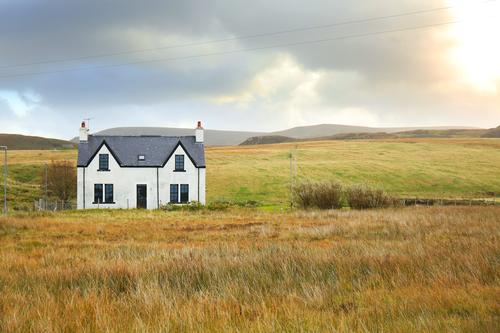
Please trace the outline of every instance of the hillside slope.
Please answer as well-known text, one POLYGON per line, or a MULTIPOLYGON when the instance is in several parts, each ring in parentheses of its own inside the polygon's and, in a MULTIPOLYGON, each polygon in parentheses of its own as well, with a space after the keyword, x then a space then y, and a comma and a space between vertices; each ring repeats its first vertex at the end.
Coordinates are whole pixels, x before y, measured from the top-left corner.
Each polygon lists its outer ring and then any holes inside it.
POLYGON ((65 149, 71 149, 76 147, 75 144, 69 141, 41 137, 20 135, 18 134, 0 134, 0 145, 8 146, 8 150, 42 150, 65 149))
POLYGON ((496 131, 495 129, 490 130, 476 129, 458 129, 436 130, 429 130, 422 129, 418 130, 415 130, 399 132, 358 132, 340 133, 329 136, 306 138, 295 138, 287 136, 277 135, 258 136, 249 138, 239 145, 273 144, 278 143, 305 141, 345 140, 363 140, 386 139, 411 138, 466 138, 495 137, 500 137, 495 135, 500 135, 500 129, 496 131), (492 136, 484 136, 487 134, 492 136))
MULTIPOLYGON (((194 135, 194 129, 182 128, 154 127, 119 127, 115 128, 112 128, 97 132, 95 135, 107 135, 111 136, 128 135, 138 136, 139 135, 151 135, 174 136, 179 136, 194 135)), ((232 131, 206 129, 205 132, 205 143, 212 146, 237 145, 250 137, 262 135, 266 133, 260 132, 232 131)), ((71 141, 77 142, 77 137, 71 141)))
POLYGON ((291 128, 286 130, 269 133, 269 135, 287 136, 292 138, 305 139, 323 137, 328 137, 339 134, 354 133, 378 133, 382 132, 391 133, 420 130, 440 131, 443 130, 466 130, 472 128, 458 127, 449 126, 451 127, 371 127, 355 126, 332 124, 319 124, 321 125, 304 126, 291 128))
MULTIPOLYGON (((425 130, 440 131, 449 129, 458 130, 463 130, 463 127, 426 127, 404 128, 400 127, 388 128, 380 128, 356 126, 331 124, 322 124, 318 125, 306 126, 292 128, 281 131, 269 132, 235 131, 205 129, 205 143, 209 146, 215 146, 238 145, 250 138, 257 137, 267 137, 264 141, 271 141, 271 143, 283 142, 287 141, 283 139, 269 138, 272 136, 289 137, 287 138, 294 139, 331 138, 336 135, 341 134, 364 133, 393 133, 414 130, 425 130)), ((119 135, 149 135, 178 136, 193 135, 194 130, 190 128, 149 127, 148 127, 119 127, 103 130, 95 133, 95 135, 108 135, 112 136, 119 135)), ((78 143, 78 138, 73 138, 72 142, 78 143)), ((294 141, 289 139, 287 142, 294 141)))
MULTIPOLYGON (((397 196, 416 198, 489 198, 500 193, 500 139, 413 139, 321 141, 296 142, 263 146, 258 145, 248 146, 210 147, 206 148, 207 196, 208 202, 223 200, 242 202, 249 200, 284 207, 288 205, 290 180, 290 151, 294 154, 296 165, 296 183, 307 181, 337 181, 347 184, 369 184, 380 187, 397 196)), ((33 207, 33 201, 43 196, 40 184, 44 162, 67 160, 76 163, 76 150, 59 151, 12 151, 9 157, 9 207, 21 209, 33 207)), ((3 176, 0 171, 0 185, 3 176)))
POLYGON ((481 137, 486 138, 500 138, 500 126, 498 126, 498 127, 487 130, 481 137))

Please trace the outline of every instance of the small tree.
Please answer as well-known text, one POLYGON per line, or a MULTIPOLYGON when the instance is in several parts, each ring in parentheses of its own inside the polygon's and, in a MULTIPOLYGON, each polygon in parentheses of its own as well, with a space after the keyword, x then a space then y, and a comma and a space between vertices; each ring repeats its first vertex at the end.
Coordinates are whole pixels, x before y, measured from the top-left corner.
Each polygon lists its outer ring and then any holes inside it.
MULTIPOLYGON (((68 161, 53 161, 48 165, 47 174, 47 187, 48 195, 59 199, 66 202, 76 197, 76 169, 72 163, 68 161)), ((42 177, 42 187, 45 187, 45 170, 42 177)))

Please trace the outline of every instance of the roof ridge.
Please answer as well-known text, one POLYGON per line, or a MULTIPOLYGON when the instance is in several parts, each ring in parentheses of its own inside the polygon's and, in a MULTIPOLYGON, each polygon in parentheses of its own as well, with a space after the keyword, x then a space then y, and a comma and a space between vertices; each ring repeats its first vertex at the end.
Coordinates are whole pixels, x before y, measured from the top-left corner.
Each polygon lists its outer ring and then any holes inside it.
POLYGON ((149 159, 147 163, 149 167, 163 166, 164 162, 163 158, 172 154, 178 145, 181 145, 184 150, 194 163, 196 167, 205 167, 204 145, 196 142, 195 135, 183 136, 147 136, 129 135, 125 136, 104 135, 89 136, 88 142, 80 142, 78 152, 78 166, 87 166, 104 144, 114 156, 122 167, 135 166, 144 166, 138 165, 137 156, 146 152, 150 155, 155 156, 153 159, 149 159))
POLYGON ((116 137, 129 137, 133 138, 148 137, 153 137, 172 138, 193 138, 196 136, 194 135, 179 135, 181 136, 175 135, 95 135, 91 134, 88 136, 97 138, 116 137))

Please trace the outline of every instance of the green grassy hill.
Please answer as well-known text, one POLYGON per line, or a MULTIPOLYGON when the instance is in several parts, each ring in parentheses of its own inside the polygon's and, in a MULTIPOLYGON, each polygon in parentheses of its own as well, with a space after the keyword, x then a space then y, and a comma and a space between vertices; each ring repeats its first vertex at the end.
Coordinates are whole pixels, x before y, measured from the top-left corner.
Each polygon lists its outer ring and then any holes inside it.
POLYGON ((65 149, 72 149, 76 147, 76 144, 68 141, 62 140, 39 137, 33 136, 29 136, 14 134, 0 134, 0 145, 7 145, 9 150, 42 150, 65 149))
MULTIPOLYGON (((270 206, 287 207, 289 200, 290 170, 290 151, 296 157, 296 173, 295 182, 335 180, 347 184, 365 183, 382 188, 394 195, 402 197, 441 198, 489 198, 500 193, 500 139, 392 139, 388 140, 372 140, 300 142, 269 145, 211 147, 206 149, 207 171, 207 201, 224 200, 240 201, 255 200, 270 206)), ((43 163, 53 160, 70 160, 76 162, 76 150, 61 151, 15 151, 10 154, 9 198, 12 202, 12 207, 31 207, 35 199, 41 196, 40 186, 43 163)))

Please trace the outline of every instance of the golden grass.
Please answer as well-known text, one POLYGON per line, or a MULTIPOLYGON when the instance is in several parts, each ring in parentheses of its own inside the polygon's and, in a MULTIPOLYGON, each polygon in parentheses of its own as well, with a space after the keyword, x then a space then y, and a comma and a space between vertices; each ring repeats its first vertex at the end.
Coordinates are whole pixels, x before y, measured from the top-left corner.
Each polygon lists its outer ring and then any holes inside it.
POLYGON ((500 278, 499 207, 422 207, 364 211, 323 211, 271 213, 247 209, 238 209, 225 212, 192 212, 98 211, 34 214, 22 214, 0 219, 0 332, 26 331, 39 332, 207 331, 212 332, 235 331, 317 331, 384 331, 407 332, 454 331, 498 332, 500 321, 500 278))
POLYGON ((74 161, 76 166, 77 150, 16 150, 8 152, 9 160, 9 165, 14 164, 14 165, 21 164, 38 164, 49 163, 52 161, 74 161))

